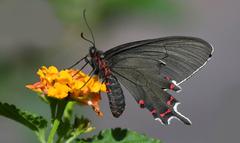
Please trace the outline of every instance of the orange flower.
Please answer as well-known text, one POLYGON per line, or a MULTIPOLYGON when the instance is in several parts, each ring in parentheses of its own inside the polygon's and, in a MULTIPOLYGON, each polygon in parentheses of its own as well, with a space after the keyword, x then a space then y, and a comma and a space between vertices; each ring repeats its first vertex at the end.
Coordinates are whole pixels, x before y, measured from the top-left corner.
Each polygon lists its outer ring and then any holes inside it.
POLYGON ((70 69, 59 71, 56 67, 52 66, 48 67, 48 68, 44 66, 39 69, 37 73, 40 78, 40 81, 36 83, 30 85, 26 85, 26 87, 34 91, 45 95, 51 97, 59 99, 63 99, 67 97, 80 103, 91 106, 96 113, 100 116, 102 116, 103 115, 99 107, 99 103, 101 99, 100 92, 106 92, 106 85, 101 83, 98 78, 97 76, 94 76, 89 80, 90 77, 81 71, 70 69))

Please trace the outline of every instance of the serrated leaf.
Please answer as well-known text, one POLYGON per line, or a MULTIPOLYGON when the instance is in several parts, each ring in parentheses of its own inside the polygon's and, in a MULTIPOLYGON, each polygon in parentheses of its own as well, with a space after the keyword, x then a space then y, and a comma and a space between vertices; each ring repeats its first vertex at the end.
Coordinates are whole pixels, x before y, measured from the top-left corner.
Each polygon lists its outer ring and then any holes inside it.
POLYGON ((118 128, 114 129, 109 129, 101 131, 100 133, 92 138, 86 139, 82 139, 77 142, 78 143, 161 143, 161 141, 156 139, 150 138, 144 135, 138 133, 134 131, 132 131, 125 129, 118 128))
POLYGON ((7 103, 1 103, 0 101, 0 115, 6 117, 15 121, 22 124, 23 125, 34 131, 37 135, 39 139, 41 142, 45 142, 45 130, 44 130, 47 126, 47 121, 41 116, 36 115, 32 113, 18 109, 15 105, 11 105, 7 103))
POLYGON ((84 130, 89 126, 90 122, 88 119, 83 117, 83 116, 80 118, 76 116, 74 121, 73 128, 76 130, 84 130))
POLYGON ((20 110, 21 109, 16 108, 16 106, 15 105, 11 105, 7 103, 1 103, 0 101, 0 115, 16 121, 24 125, 34 131, 38 131, 46 127, 47 127, 47 122, 42 116, 38 116, 29 112, 20 110))

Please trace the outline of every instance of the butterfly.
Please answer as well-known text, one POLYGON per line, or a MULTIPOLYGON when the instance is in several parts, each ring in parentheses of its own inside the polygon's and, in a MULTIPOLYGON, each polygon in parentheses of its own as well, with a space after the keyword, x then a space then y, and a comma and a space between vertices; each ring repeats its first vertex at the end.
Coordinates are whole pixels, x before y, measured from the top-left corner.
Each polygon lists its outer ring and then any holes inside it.
POLYGON ((98 75, 106 85, 110 108, 113 116, 117 118, 122 114, 125 109, 125 100, 121 84, 125 87, 134 98, 141 108, 145 108, 149 110, 155 120, 160 121, 163 125, 168 125, 173 118, 177 119, 190 126, 191 121, 177 110, 177 106, 181 103, 170 94, 169 91, 174 91, 178 92, 182 90, 179 85, 188 79, 201 68, 204 66, 211 57, 213 52, 213 47, 207 42, 199 38, 192 37, 178 36, 167 37, 137 41, 117 46, 104 52, 101 51, 96 48, 94 38, 91 30, 89 27, 93 40, 94 41, 90 41, 81 34, 82 38, 93 44, 89 49, 89 53, 83 58, 73 65, 74 66, 84 59, 86 63, 81 69, 82 69, 89 64, 93 68, 89 75, 98 75))

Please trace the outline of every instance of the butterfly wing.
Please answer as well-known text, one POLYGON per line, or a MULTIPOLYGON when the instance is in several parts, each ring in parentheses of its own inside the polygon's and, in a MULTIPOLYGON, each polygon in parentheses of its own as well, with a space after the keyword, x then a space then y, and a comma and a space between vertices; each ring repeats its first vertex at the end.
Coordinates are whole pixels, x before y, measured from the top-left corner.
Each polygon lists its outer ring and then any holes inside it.
POLYGON ((129 91, 138 103, 145 106, 153 115, 155 119, 160 121, 165 124, 169 124, 171 119, 174 117, 181 120, 186 124, 190 124, 190 120, 177 111, 177 105, 179 105, 178 101, 165 90, 167 89, 171 89, 176 91, 181 89, 178 85, 190 77, 205 64, 212 55, 213 49, 207 42, 198 38, 188 37, 167 37, 165 38, 153 39, 133 42, 121 45, 105 52, 104 56, 114 74, 129 91))
POLYGON ((159 121, 163 124, 169 124, 172 117, 176 117, 182 121, 186 124, 191 124, 191 121, 187 118, 179 113, 176 109, 179 102, 172 96, 166 91, 163 89, 167 89, 169 84, 171 83, 167 80, 163 79, 157 80, 151 79, 151 76, 144 74, 140 70, 134 69, 118 69, 118 71, 113 71, 115 75, 119 80, 129 91, 133 96, 137 102, 142 108, 145 107, 149 110, 155 119, 159 121), (123 74, 128 73, 127 76, 123 74))

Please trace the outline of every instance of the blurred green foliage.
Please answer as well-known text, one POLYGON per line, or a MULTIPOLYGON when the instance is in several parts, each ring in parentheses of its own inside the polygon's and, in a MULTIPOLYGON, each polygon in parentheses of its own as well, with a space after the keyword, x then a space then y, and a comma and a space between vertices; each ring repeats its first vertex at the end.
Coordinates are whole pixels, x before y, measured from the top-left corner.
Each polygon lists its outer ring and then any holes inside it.
POLYGON ((82 18, 82 13, 83 9, 87 9, 88 12, 92 13, 91 18, 92 20, 93 18, 95 22, 101 22, 114 16, 125 14, 137 13, 140 14, 145 14, 147 13, 156 15, 156 17, 161 15, 165 17, 169 16, 173 17, 178 15, 180 10, 180 9, 177 2, 174 2, 170 0, 49 0, 53 7, 55 8, 57 16, 64 22, 67 24, 79 24, 82 18))

